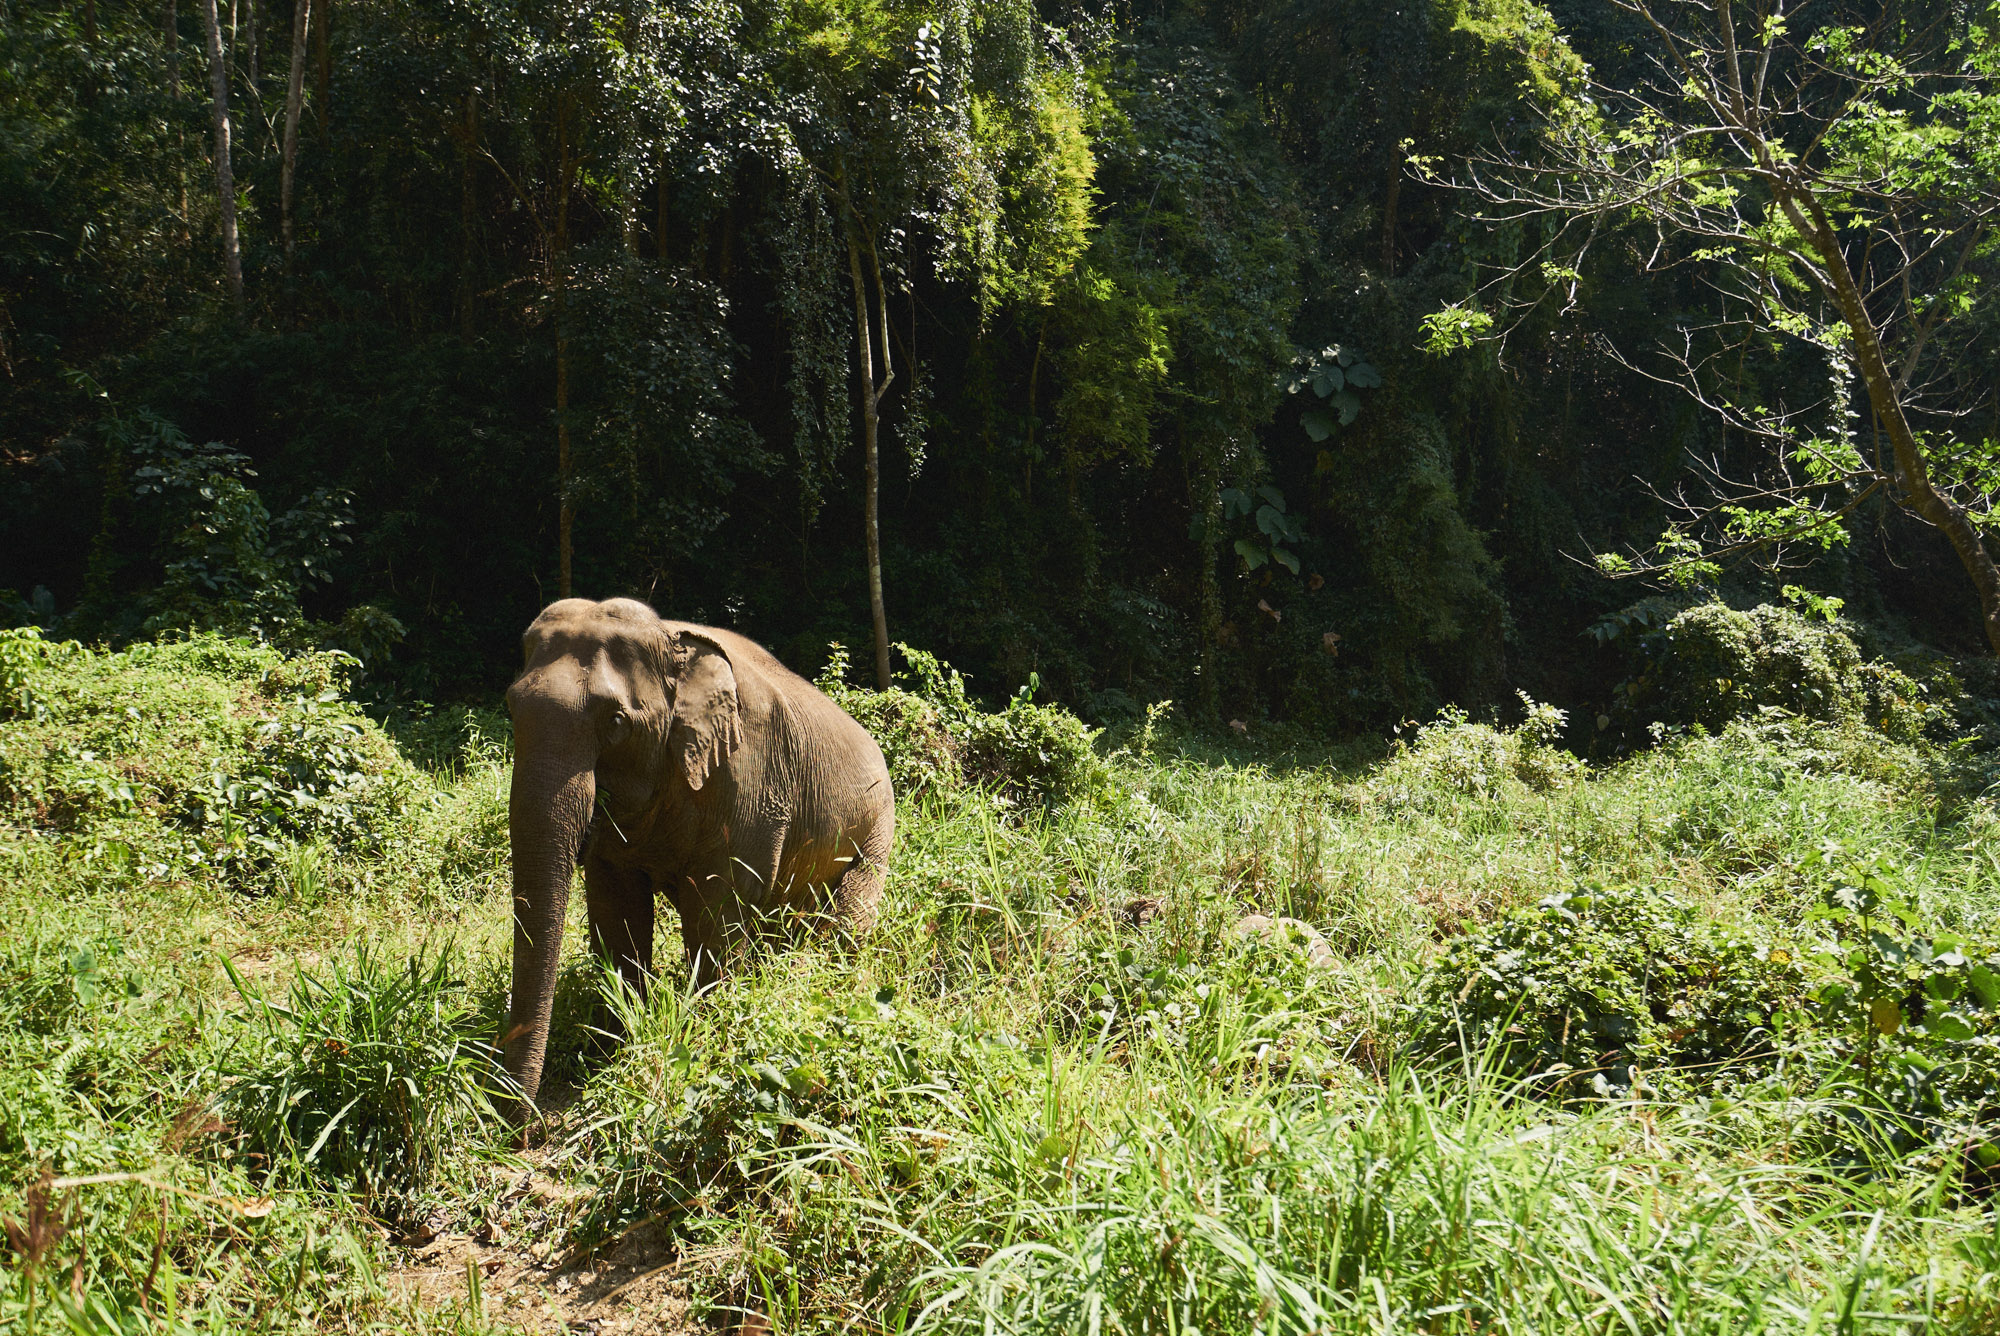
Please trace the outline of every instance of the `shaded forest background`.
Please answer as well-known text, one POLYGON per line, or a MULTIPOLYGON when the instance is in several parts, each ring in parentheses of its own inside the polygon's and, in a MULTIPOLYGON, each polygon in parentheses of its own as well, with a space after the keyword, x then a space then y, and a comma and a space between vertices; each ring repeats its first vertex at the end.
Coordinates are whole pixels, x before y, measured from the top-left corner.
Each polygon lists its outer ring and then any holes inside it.
MULTIPOLYGON (((1650 53, 1636 20, 1596 0, 1270 0, 1122 5, 600 0, 557 6, 444 0, 235 0, 220 10, 243 278, 239 304, 224 267, 204 12, 169 0, 8 0, 0 37, 0 584, 10 617, 96 640, 208 625, 336 644, 363 657, 377 691, 431 700, 492 694, 515 666, 519 633, 572 567, 577 594, 644 596, 668 615, 740 627, 810 675, 834 642, 869 644, 856 302, 895 372, 882 395, 881 557, 889 634, 959 665, 989 697, 1029 680, 1099 722, 1172 696, 1203 716, 1345 734, 1456 705, 1499 706, 1519 690, 1593 716, 1625 671, 1592 626, 1648 591, 1598 574, 1590 553, 1653 542, 1691 458, 1740 459, 1750 449, 1680 392, 1621 363, 1702 318, 1710 295, 1691 271, 1645 272, 1655 235, 1640 227, 1595 243, 1574 303, 1543 302, 1501 343, 1427 354, 1420 323, 1532 249, 1531 228, 1490 224, 1448 180, 1469 154, 1533 147, 1539 114, 1579 59, 1613 83, 1650 53), (285 203, 287 101, 296 33, 301 53, 294 182, 285 203)), ((1880 500, 1857 510, 1852 541, 1781 577, 1731 566, 1722 591, 1741 602, 1776 598, 1780 582, 1837 598, 1881 640, 1976 656, 1984 647, 1970 582, 1939 537, 1880 500)), ((1992 364, 1991 313, 1974 318, 1954 355, 1992 364)))

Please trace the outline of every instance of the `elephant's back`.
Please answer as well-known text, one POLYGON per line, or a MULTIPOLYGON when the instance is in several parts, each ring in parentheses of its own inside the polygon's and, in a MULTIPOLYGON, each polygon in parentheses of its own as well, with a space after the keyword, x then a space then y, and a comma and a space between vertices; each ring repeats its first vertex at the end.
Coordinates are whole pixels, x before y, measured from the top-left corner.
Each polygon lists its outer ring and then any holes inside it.
POLYGON ((789 668, 761 644, 735 631, 678 622, 674 628, 692 631, 721 645, 738 670, 740 694, 746 677, 759 682, 770 699, 757 703, 774 716, 783 718, 782 732, 789 734, 807 783, 817 790, 828 806, 838 809, 842 825, 848 825, 856 816, 894 806, 887 765, 876 739, 817 686, 789 668))

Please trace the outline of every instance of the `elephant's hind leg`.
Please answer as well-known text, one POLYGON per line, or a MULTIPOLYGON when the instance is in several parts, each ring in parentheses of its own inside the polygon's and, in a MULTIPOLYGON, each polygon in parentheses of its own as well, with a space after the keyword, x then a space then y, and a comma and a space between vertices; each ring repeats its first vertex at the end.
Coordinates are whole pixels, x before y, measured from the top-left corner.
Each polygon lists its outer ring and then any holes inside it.
POLYGON ((836 919, 841 930, 857 939, 868 935, 875 927, 885 886, 889 855, 893 841, 893 816, 886 816, 852 851, 851 860, 835 885, 833 900, 836 919))

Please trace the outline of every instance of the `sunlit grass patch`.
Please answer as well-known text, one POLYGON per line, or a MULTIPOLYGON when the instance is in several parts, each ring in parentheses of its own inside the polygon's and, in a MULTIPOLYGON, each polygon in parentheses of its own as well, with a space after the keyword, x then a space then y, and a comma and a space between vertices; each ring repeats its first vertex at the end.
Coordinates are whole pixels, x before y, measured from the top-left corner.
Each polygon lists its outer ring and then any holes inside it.
MULTIPOLYGON (((537 1276, 647 1229, 665 1241, 701 1320, 726 1325, 755 1310, 776 1329, 1538 1332, 1992 1330, 2000 1271, 1977 1128, 1999 1086, 1971 1059, 1995 1030, 1981 991, 2000 887, 1993 807, 1926 744, 1870 744, 1835 727, 1764 718, 1587 772, 1527 732, 1447 719, 1387 758, 1248 756, 1165 730, 1111 751, 1074 801, 1037 802, 964 781, 905 798, 881 926, 865 943, 775 942, 720 987, 694 996, 675 975, 674 916, 662 913, 661 975, 642 1004, 588 957, 581 895, 574 896, 541 1120, 523 1145, 494 1111, 505 1092, 491 1063, 508 977, 507 748, 491 716, 402 719, 393 731, 423 752, 378 840, 288 832, 245 877, 204 858, 166 806, 84 785, 61 822, 13 805, 0 896, 22 929, 0 942, 0 1129, 0 1215, 21 1220, 39 1172, 79 1177, 76 1223, 33 1293, 53 1316, 81 1259, 87 1330, 160 1326, 170 1287, 178 1322, 205 1330, 490 1330, 472 1290, 442 1308, 402 1309, 379 1280, 405 1241, 436 1230, 484 1239, 537 1276), (1827 908, 1872 876, 1885 888, 1866 922, 1827 908), (1295 926, 1244 932, 1246 914, 1295 926)), ((183 651, 172 671, 204 677, 173 708, 231 714, 244 702, 238 651, 183 651)), ((90 767, 131 777, 140 736, 109 715, 90 767)), ((227 720, 186 720, 182 734, 251 747, 227 720)), ((0 1330, 25 1315, 24 1280, 0 1280, 0 1330)), ((34 773, 64 780, 43 726, 25 754, 34 773)), ((170 674, 146 678, 145 717, 175 697, 170 674)), ((54 682, 50 708, 81 708, 81 688, 54 682)))
POLYGON ((317 1179, 353 1189, 378 1210, 394 1214, 398 1203, 428 1187, 452 1152, 499 1123, 508 1085, 494 1046, 495 1034, 462 976, 466 963, 448 948, 419 949, 407 959, 386 959, 364 947, 296 975, 282 1001, 268 1000, 231 968, 230 977, 255 1013, 249 1031, 222 1056, 219 1111, 253 1165, 287 1183, 317 1179))

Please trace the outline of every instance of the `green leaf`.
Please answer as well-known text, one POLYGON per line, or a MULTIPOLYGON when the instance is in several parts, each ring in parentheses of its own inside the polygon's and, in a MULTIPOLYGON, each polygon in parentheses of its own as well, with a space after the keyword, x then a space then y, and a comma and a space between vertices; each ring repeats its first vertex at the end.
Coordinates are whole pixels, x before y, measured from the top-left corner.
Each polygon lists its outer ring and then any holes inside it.
POLYGON ((1332 405, 1339 410, 1339 421, 1342 426, 1350 425, 1358 415, 1362 404, 1356 395, 1343 391, 1333 396, 1332 405))
POLYGON ((1899 1005, 1893 998, 1878 996, 1870 1004, 1870 1021, 1874 1029, 1885 1036, 1894 1034, 1901 1026, 1903 1019, 1902 1011, 1899 1005))
POLYGON ((1992 1009, 2000 1004, 2000 975, 1984 964, 1975 964, 1968 973, 1969 985, 1983 1008, 1992 1009))
POLYGON ((1364 361, 1356 364, 1347 371, 1346 378, 1349 386, 1355 388, 1378 388, 1382 383, 1380 373, 1371 364, 1364 361))
POLYGON ((1922 1026, 1925 1033, 1935 1038, 1953 1041, 1971 1040, 1976 1034, 1975 1028, 1956 1012, 1940 1011, 1928 1016, 1922 1026))
POLYGON ((1302 567, 1299 559, 1293 552, 1274 546, 1271 551, 1272 559, 1278 563, 1285 566, 1293 575, 1298 575, 1302 567))
POLYGON ((1236 539, 1233 545, 1235 551, 1246 563, 1250 570, 1255 570, 1262 566, 1269 558, 1268 551, 1246 539, 1236 539))
POLYGON ((1333 432, 1335 424, 1331 415, 1323 409, 1316 408, 1307 411, 1301 415, 1301 421, 1310 439, 1315 443, 1325 441, 1333 432))
POLYGON ((1324 365, 1314 371, 1312 382, 1315 393, 1321 397, 1325 398, 1341 390, 1345 383, 1345 375, 1338 366, 1324 365))
POLYGON ((1241 489, 1227 488, 1222 491, 1221 497, 1225 519, 1250 514, 1252 507, 1250 499, 1241 489))

